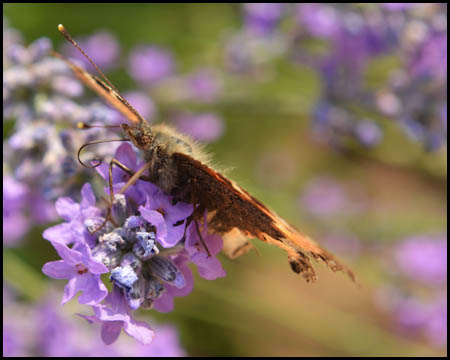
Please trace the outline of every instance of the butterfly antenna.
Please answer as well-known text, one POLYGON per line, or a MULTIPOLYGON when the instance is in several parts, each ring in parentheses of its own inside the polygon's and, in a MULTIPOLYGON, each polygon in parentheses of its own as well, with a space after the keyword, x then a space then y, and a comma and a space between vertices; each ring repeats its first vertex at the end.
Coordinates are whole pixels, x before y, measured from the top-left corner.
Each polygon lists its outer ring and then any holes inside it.
POLYGON ((82 54, 90 63, 96 70, 101 77, 118 93, 120 93, 119 92, 97 65, 95 63, 82 49, 72 37, 66 30, 64 26, 62 24, 58 24, 58 29, 65 38, 68 41, 79 51, 82 53, 82 54))
MULTIPOLYGON (((120 99, 120 100, 137 118, 141 124, 144 120, 137 110, 133 108, 129 102, 125 99, 106 76, 95 63, 81 48, 67 31, 63 25, 59 23, 58 29, 65 38, 68 41, 85 57, 96 70, 106 83, 110 86, 112 90, 114 90, 120 99)), ((65 61, 68 62, 71 67, 75 67, 69 61, 59 54, 53 53, 56 57, 60 58, 65 61)))

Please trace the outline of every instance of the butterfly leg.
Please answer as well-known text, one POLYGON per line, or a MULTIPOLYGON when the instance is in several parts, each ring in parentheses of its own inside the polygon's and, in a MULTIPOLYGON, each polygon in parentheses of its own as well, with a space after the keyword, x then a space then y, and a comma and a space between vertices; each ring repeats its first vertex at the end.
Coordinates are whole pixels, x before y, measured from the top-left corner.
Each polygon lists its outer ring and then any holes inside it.
POLYGON ((94 233, 102 229, 106 224, 109 221, 117 226, 111 214, 111 210, 114 200, 114 195, 112 175, 112 170, 114 165, 118 167, 130 175, 131 177, 124 186, 119 192, 120 195, 127 190, 129 186, 133 185, 138 179, 149 181, 149 177, 142 175, 148 167, 144 165, 136 172, 135 172, 124 165, 117 160, 113 158, 109 164, 108 174, 108 178, 110 197, 110 201, 108 205, 107 212, 105 219, 92 233, 94 233))
MULTIPOLYGON (((211 257, 211 254, 201 234, 198 223, 196 214, 197 210, 197 205, 194 200, 194 204, 193 217, 197 233, 202 244, 206 251, 208 255, 208 257, 211 257)), ((206 223, 203 225, 206 226, 206 223)), ((205 220, 206 222, 206 219, 205 220)))

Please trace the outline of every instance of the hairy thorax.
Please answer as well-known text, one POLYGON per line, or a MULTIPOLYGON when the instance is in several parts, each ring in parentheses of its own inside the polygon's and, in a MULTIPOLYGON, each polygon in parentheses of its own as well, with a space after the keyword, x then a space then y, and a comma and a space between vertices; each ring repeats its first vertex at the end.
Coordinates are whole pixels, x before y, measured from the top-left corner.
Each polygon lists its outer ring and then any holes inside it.
POLYGON ((137 126, 132 126, 122 123, 122 127, 132 142, 143 152, 144 160, 150 163, 149 173, 151 180, 165 192, 171 195, 175 195, 180 191, 177 189, 180 176, 178 168, 173 158, 174 154, 181 153, 189 156, 203 163, 209 164, 209 156, 203 151, 202 146, 183 134, 178 133, 175 129, 163 124, 152 126, 144 123, 137 126))

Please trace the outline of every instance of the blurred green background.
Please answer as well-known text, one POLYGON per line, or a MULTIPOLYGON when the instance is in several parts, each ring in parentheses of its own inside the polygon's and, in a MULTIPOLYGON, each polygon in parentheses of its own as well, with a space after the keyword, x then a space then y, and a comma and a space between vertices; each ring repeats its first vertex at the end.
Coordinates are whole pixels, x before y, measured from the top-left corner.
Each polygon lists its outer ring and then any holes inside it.
MULTIPOLYGON (((284 252, 254 241, 257 251, 233 261, 220 257, 228 276, 211 282, 196 276, 193 292, 188 297, 175 299, 175 310, 167 315, 151 311, 151 316, 159 321, 175 323, 181 332, 181 340, 189 355, 244 356, 443 356, 447 350, 431 347, 425 339, 405 336, 398 332, 391 318, 376 307, 374 300, 376 289, 390 281, 386 269, 390 260, 389 245, 407 235, 446 230, 446 150, 425 154, 421 145, 408 139, 400 129, 387 119, 380 119, 385 134, 382 144, 371 150, 356 149, 347 153, 339 153, 316 141, 311 135, 309 114, 321 88, 317 74, 306 67, 289 65, 284 59, 276 59, 275 73, 266 80, 252 81, 244 77, 229 76, 221 100, 213 105, 185 105, 197 110, 213 110, 223 117, 226 128, 224 136, 207 147, 214 155, 215 162, 227 168, 231 177, 289 221, 320 242, 324 233, 345 232, 356 234, 363 250, 356 255, 338 252, 338 256, 353 268, 362 286, 358 288, 344 277, 317 266, 320 280, 315 284, 307 284, 290 270, 284 252), (351 201, 365 205, 348 217, 338 216, 326 222, 311 216, 299 205, 299 196, 309 181, 320 176, 331 177, 341 183, 351 201)), ((227 34, 241 26, 241 5, 234 4, 7 4, 2 8, 10 26, 19 30, 27 43, 43 36, 51 38, 56 50, 64 41, 55 27, 62 22, 74 37, 87 36, 101 29, 110 30, 119 40, 123 52, 127 53, 138 44, 160 44, 173 51, 179 72, 189 71, 200 65, 223 67, 223 43, 227 34)), ((36 229, 25 247, 4 251, 4 279, 19 290, 26 299, 36 300, 50 281, 39 272, 43 264, 56 258, 55 252, 40 236, 41 229, 36 229)), ((124 71, 125 61, 107 75, 118 88, 125 91, 133 88, 134 84, 124 71)), ((376 78, 380 67, 375 63, 369 75, 376 78)), ((170 104, 160 103, 161 116, 170 104)), ((138 318, 144 319, 148 314, 142 311, 138 318)))

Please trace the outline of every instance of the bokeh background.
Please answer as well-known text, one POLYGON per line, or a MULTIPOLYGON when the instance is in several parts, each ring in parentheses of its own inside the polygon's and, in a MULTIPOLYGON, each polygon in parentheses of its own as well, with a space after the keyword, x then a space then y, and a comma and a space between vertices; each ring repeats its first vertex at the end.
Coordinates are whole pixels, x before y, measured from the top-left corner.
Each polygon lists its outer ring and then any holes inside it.
MULTIPOLYGON (((4 45, 6 28, 17 30, 26 46, 41 37, 48 37, 57 51, 74 55, 55 27, 62 22, 123 93, 130 93, 130 99, 154 124, 165 120, 206 143, 217 164, 252 194, 336 254, 353 268, 362 286, 358 288, 342 275, 333 273, 318 265, 319 282, 309 285, 290 270, 284 252, 254 241, 257 250, 233 261, 220 257, 228 276, 211 282, 196 276, 193 293, 175 300, 175 308, 171 313, 141 312, 138 317, 159 324, 171 324, 178 329, 181 346, 187 355, 246 356, 446 356, 447 312, 446 300, 447 176, 446 113, 447 5, 334 5, 288 4, 284 5, 200 4, 4 4, 4 45), (147 51, 157 51, 152 64, 139 56, 147 51)), ((18 240, 4 244, 4 330, 6 311, 21 319, 27 312, 36 313, 50 292, 58 304, 64 282, 47 279, 40 271, 43 264, 57 258, 55 251, 40 235, 48 225, 35 225, 18 240)), ((4 144, 14 133, 15 119, 6 119, 4 102, 4 144)), ((66 308, 68 319, 84 309, 66 308)), ((96 99, 90 91, 83 98, 96 99)))

